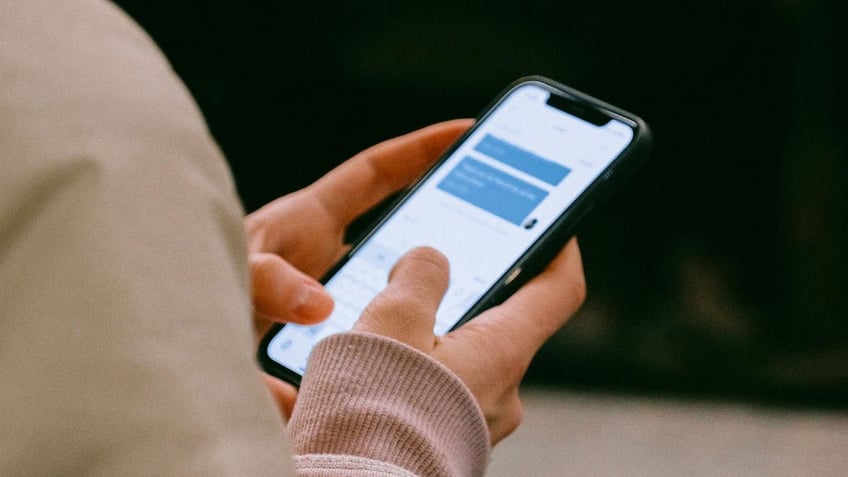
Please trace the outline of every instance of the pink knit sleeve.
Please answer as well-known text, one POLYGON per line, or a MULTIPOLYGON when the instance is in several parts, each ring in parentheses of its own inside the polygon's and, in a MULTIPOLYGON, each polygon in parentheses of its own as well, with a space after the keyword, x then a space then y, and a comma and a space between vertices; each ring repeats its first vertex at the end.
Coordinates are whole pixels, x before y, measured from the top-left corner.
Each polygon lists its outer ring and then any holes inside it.
POLYGON ((420 352, 395 340, 370 334, 352 332, 326 338, 313 350, 288 431, 295 450, 295 464, 299 473, 306 475, 407 475, 462 476, 483 475, 489 456, 489 437, 484 417, 469 391, 457 377, 441 364, 420 352))

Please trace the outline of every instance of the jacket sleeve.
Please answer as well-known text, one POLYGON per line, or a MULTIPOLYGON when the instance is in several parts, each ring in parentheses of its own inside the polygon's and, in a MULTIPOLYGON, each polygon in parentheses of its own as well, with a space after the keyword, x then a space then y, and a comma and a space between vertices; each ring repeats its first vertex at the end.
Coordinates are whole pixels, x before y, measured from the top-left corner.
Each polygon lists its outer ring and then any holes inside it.
POLYGON ((317 345, 310 358, 296 407, 289 425, 289 432, 296 452, 295 463, 300 474, 346 475, 341 469, 357 468, 361 475, 409 475, 468 476, 483 475, 489 455, 489 438, 485 421, 470 392, 448 369, 417 350, 391 339, 363 333, 352 332, 326 338, 317 345))

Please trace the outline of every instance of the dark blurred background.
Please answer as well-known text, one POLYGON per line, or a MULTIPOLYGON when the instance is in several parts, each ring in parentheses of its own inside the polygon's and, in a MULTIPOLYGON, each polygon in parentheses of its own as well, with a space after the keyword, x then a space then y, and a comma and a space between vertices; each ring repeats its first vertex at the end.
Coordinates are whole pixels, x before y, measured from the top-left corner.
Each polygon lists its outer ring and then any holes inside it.
POLYGON ((579 234, 591 293, 584 309, 542 350, 527 379, 545 385, 751 400, 791 405, 844 406, 848 403, 848 145, 846 141, 846 30, 839 2, 790 0, 718 2, 545 1, 307 2, 210 0, 205 2, 118 0, 158 43, 195 96, 232 167, 247 210, 306 184, 364 147, 436 121, 473 116, 510 81, 527 74, 543 74, 641 115, 652 126, 656 141, 651 160, 622 193, 579 234))

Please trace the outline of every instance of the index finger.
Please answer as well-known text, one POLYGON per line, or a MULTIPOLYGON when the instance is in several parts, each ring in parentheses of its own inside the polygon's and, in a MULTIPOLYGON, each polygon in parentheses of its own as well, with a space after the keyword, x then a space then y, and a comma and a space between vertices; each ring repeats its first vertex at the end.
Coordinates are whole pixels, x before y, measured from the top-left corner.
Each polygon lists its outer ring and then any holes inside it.
POLYGON ((472 119, 459 119, 436 124, 378 144, 358 154, 317 181, 310 188, 326 212, 342 228, 392 194, 407 186, 418 177, 464 132, 474 123, 472 119))

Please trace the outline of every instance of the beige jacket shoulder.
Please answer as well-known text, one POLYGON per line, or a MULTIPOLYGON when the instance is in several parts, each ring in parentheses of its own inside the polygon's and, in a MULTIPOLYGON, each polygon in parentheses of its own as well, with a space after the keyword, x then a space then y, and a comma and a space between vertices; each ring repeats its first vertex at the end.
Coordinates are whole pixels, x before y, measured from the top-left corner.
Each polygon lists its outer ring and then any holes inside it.
POLYGON ((0 328, 0 474, 181 475, 262 474, 290 466, 279 418, 253 367, 244 238, 241 226, 242 212, 226 165, 211 139, 198 110, 166 62, 146 35, 112 4, 94 1, 38 1, 0 1, 0 328))

